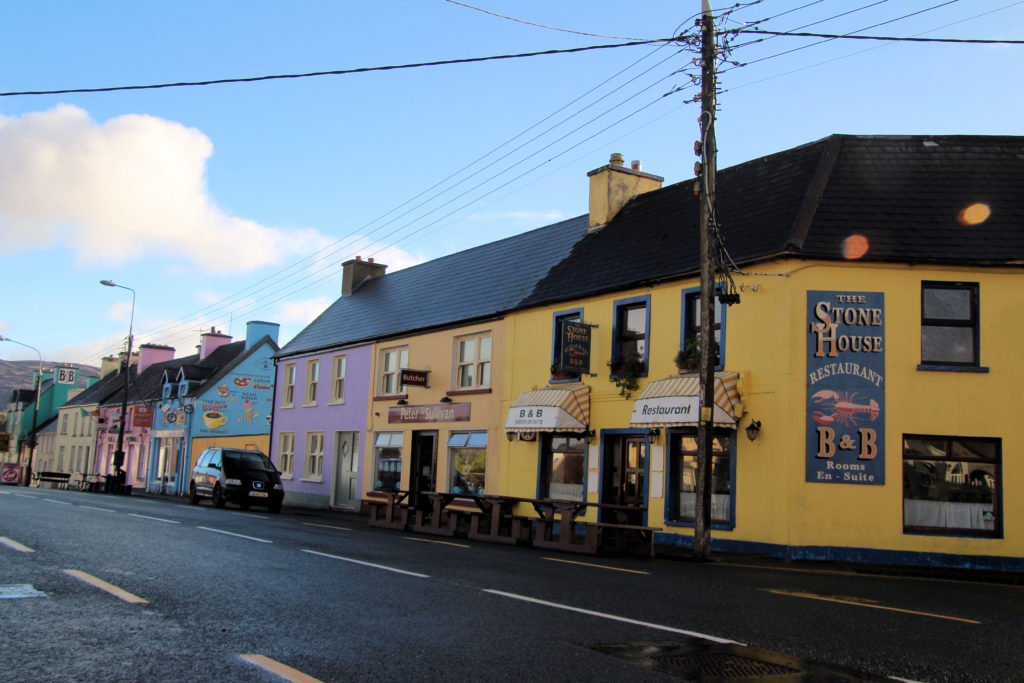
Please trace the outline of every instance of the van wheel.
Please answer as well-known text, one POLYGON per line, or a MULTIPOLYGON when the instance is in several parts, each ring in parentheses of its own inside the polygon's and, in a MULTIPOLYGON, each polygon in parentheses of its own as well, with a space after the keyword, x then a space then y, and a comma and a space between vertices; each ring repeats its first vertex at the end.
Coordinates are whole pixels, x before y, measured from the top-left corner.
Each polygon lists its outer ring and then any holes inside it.
POLYGON ((218 483, 213 490, 212 499, 213 505, 218 508, 223 508, 226 502, 223 496, 223 492, 221 487, 218 483))
POLYGON ((195 481, 190 482, 189 493, 189 504, 195 505, 199 503, 199 497, 196 491, 195 481))

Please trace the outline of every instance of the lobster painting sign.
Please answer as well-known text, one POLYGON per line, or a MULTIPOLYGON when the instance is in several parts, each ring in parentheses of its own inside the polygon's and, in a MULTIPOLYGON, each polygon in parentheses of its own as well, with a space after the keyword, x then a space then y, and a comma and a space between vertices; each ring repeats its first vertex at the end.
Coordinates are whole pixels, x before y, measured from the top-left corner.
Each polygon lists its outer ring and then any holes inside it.
POLYGON ((807 362, 806 481, 811 482, 885 485, 884 435, 885 413, 885 332, 884 294, 879 292, 808 291, 807 362))

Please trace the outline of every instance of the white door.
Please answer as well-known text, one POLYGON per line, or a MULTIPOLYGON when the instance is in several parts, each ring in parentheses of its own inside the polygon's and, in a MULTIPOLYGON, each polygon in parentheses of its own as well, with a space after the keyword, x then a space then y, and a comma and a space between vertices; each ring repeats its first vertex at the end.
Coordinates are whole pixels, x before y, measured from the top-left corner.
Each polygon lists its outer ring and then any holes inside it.
POLYGON ((358 432, 354 431, 335 432, 335 479, 332 506, 347 509, 356 509, 360 499, 358 488, 358 466, 359 460, 357 452, 358 440, 358 432))

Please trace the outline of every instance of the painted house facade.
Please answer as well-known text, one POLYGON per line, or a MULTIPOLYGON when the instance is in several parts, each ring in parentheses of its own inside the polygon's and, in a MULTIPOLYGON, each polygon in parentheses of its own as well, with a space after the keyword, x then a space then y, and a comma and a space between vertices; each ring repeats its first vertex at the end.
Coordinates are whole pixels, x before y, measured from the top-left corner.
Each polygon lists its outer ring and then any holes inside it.
MULTIPOLYGON (((719 290, 740 295, 737 306, 716 305, 717 365, 712 499, 713 547, 791 557, 1024 569, 1024 516, 1013 499, 1024 470, 1014 456, 1024 445, 1013 425, 1011 388, 1024 369, 1017 339, 1024 330, 1024 229, 1024 139, 958 136, 836 136, 725 170, 719 173, 719 226, 729 252, 733 278, 719 290)), ((698 207, 689 182, 634 197, 612 220, 589 231, 508 318, 510 354, 505 429, 512 439, 503 458, 502 495, 571 498, 636 506, 662 546, 691 545, 695 513, 696 433, 700 388, 696 376, 675 362, 699 328, 698 207), (564 372, 566 345, 590 361, 581 372, 564 372)))

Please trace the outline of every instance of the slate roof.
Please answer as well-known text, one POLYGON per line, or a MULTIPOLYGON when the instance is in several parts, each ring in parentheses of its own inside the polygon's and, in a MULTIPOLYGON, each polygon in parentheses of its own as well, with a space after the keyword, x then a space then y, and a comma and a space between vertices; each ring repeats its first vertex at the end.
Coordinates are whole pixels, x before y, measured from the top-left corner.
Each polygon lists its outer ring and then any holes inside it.
POLYGON ((414 332, 496 316, 513 309, 547 271, 567 255, 572 244, 583 236, 587 228, 587 216, 581 216, 515 236, 443 257, 366 281, 351 295, 340 297, 328 309, 284 346, 277 355, 283 357, 338 346, 371 342, 388 336, 414 332))
MULTIPOLYGON (((119 389, 123 388, 124 382, 124 376, 119 372, 112 372, 85 389, 76 396, 68 400, 62 407, 87 405, 102 402, 119 389)), ((132 366, 130 370, 129 381, 134 377, 136 367, 132 366)))
MULTIPOLYGON (((781 257, 844 260, 847 237, 862 234, 870 248, 859 260, 987 265, 1024 264, 1024 136, 864 136, 834 135, 819 141, 718 171, 717 178, 719 222, 729 255, 738 263, 781 257), (979 202, 989 205, 992 215, 980 225, 966 226, 957 220, 962 209, 979 202)), ((698 198, 693 195, 693 179, 633 198, 606 227, 578 241, 568 257, 552 269, 520 303, 528 307, 692 275, 699 272, 698 198)))

